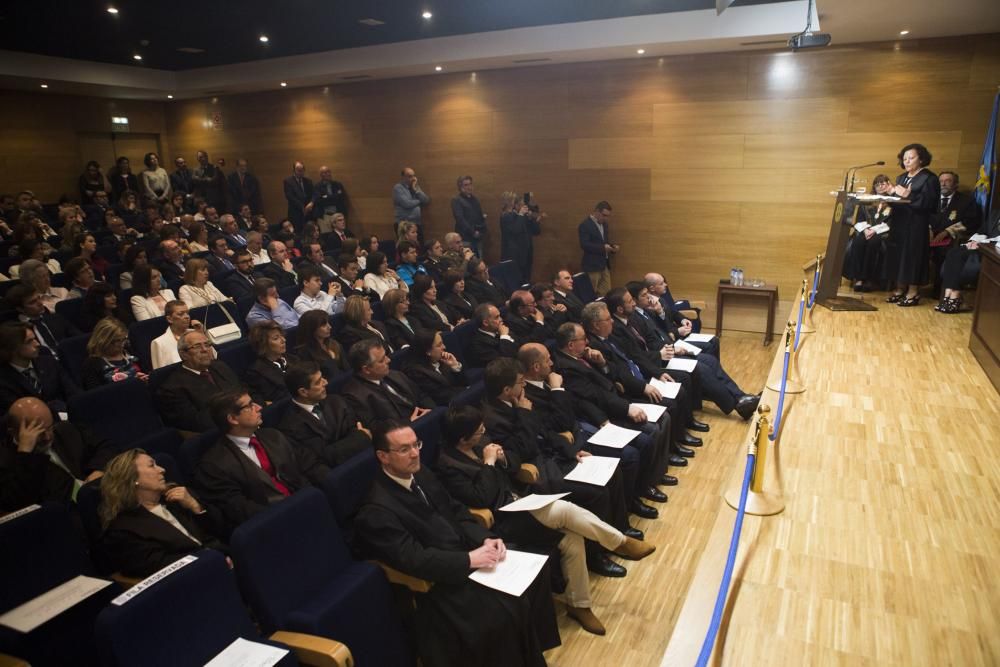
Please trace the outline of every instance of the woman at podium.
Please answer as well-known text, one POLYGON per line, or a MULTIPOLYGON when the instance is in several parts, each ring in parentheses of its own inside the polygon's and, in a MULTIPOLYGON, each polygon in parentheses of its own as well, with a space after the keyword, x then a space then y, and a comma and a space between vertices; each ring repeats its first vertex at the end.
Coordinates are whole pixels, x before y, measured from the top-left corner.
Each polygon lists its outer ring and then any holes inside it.
POLYGON ((918 144, 908 144, 897 155, 900 166, 906 171, 897 177, 892 193, 909 201, 894 206, 894 228, 898 227, 895 244, 890 243, 887 258, 887 278, 895 284, 894 293, 885 301, 905 307, 918 305, 920 301, 919 287, 928 280, 929 248, 929 218, 939 204, 940 188, 938 177, 927 168, 933 157, 924 145, 918 144))
MULTIPOLYGON (((862 207, 858 213, 858 224, 855 231, 849 242, 844 264, 843 276, 852 281, 854 292, 865 292, 884 287, 885 280, 884 263, 887 236, 893 239, 891 217, 893 208, 885 201, 862 207), (877 233, 875 227, 884 223, 890 225, 890 232, 877 233), (867 225, 863 230, 857 232, 857 227, 867 225)), ((888 175, 880 174, 873 179, 873 189, 877 195, 892 195, 894 186, 888 175)))

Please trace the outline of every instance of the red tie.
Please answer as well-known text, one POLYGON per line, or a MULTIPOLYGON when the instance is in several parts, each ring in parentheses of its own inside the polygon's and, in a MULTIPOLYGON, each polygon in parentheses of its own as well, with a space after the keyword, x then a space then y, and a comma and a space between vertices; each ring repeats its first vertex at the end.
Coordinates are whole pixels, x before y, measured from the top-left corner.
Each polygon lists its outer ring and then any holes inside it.
POLYGON ((256 436, 251 436, 249 443, 256 455, 263 471, 268 474, 274 484, 281 493, 285 496, 290 496, 291 493, 287 486, 282 483, 275 474, 274 468, 262 444, 256 436))
POLYGON ((592 366, 587 360, 580 356, 579 361, 588 368, 592 368, 592 366))
POLYGON ((215 380, 211 374, 209 370, 204 370, 199 374, 209 382, 214 385, 216 384, 215 380))

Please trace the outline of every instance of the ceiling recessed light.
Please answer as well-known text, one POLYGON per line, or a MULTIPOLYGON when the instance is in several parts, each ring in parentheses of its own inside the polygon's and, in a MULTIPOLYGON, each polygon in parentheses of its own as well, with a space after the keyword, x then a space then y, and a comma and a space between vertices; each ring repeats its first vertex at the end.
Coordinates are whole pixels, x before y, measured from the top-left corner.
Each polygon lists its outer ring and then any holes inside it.
POLYGON ((423 17, 426 21, 427 20, 431 19, 433 15, 432 12, 428 11, 424 11, 422 14, 422 19, 423 17))
POLYGON ((638 49, 637 50, 637 54, 641 55, 645 54, 645 49, 641 48, 640 48, 638 49))
POLYGON ((899 33, 899 35, 903 36, 908 35, 910 31, 908 30, 901 30, 899 33))
POLYGON ((283 87, 287 87, 287 83, 285 82, 280 82, 280 86, 283 87))
POLYGON ((167 97, 167 99, 173 99, 173 95, 172 94, 168 94, 167 97))
POLYGON ((443 70, 443 67, 441 66, 435 66, 435 71, 437 71, 439 72, 443 70))
POLYGON ((259 41, 263 43, 265 43, 269 42, 269 37, 266 35, 260 35, 259 37, 259 41))
POLYGON ((39 85, 41 88, 46 89, 48 88, 48 84, 43 83, 39 85))
POLYGON ((137 61, 140 61, 144 58, 139 54, 134 54, 133 57, 133 59, 137 61))
POLYGON ((116 7, 112 6, 108 6, 106 11, 111 14, 114 15, 118 14, 119 10, 116 7))
POLYGON ((385 22, 374 18, 367 18, 357 21, 360 23, 368 26, 373 27, 381 25, 384 25, 385 22))

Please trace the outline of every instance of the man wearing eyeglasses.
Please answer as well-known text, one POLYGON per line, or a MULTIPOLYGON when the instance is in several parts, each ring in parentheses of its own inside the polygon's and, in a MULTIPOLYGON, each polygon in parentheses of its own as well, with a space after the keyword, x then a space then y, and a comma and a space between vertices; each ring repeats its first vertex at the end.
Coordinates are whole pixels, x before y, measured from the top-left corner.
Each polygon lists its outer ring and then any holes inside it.
POLYGON ((194 474, 194 484, 204 501, 221 509, 225 518, 225 530, 227 535, 239 525, 271 504, 277 502, 310 485, 306 474, 301 470, 292 447, 279 431, 262 427, 261 406, 253 401, 246 391, 238 389, 215 395, 209 403, 208 410, 213 424, 223 435, 202 455, 194 474))
POLYGON ((214 346, 203 331, 192 330, 182 334, 178 340, 178 351, 182 364, 174 369, 155 392, 155 404, 166 426, 188 432, 201 433, 215 428, 209 410, 209 401, 218 394, 239 389, 240 383, 236 375, 224 362, 214 359, 213 352, 214 346))
POLYGON ((475 521, 465 506, 453 499, 430 471, 422 469, 419 455, 422 444, 405 419, 380 423, 373 433, 373 446, 382 471, 376 473, 371 489, 355 520, 355 536, 362 550, 407 574, 435 583, 428 594, 420 596, 419 613, 414 615, 414 637, 420 657, 424 665, 544 665, 543 651, 559 643, 547 568, 543 568, 530 587, 518 598, 479 585, 468 578, 471 569, 492 568, 507 557, 504 541, 475 521))

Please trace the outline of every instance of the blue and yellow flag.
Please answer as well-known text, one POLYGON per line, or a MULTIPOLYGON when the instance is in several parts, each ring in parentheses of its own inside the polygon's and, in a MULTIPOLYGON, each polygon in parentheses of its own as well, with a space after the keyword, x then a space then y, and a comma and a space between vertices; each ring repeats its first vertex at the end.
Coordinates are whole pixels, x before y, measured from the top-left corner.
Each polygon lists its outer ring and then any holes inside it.
POLYGON ((1000 92, 995 98, 992 112, 988 128, 977 181, 975 185, 974 196, 981 209, 984 221, 988 219, 992 206, 993 195, 997 186, 997 151, 996 140, 998 116, 1000 112, 1000 92))

